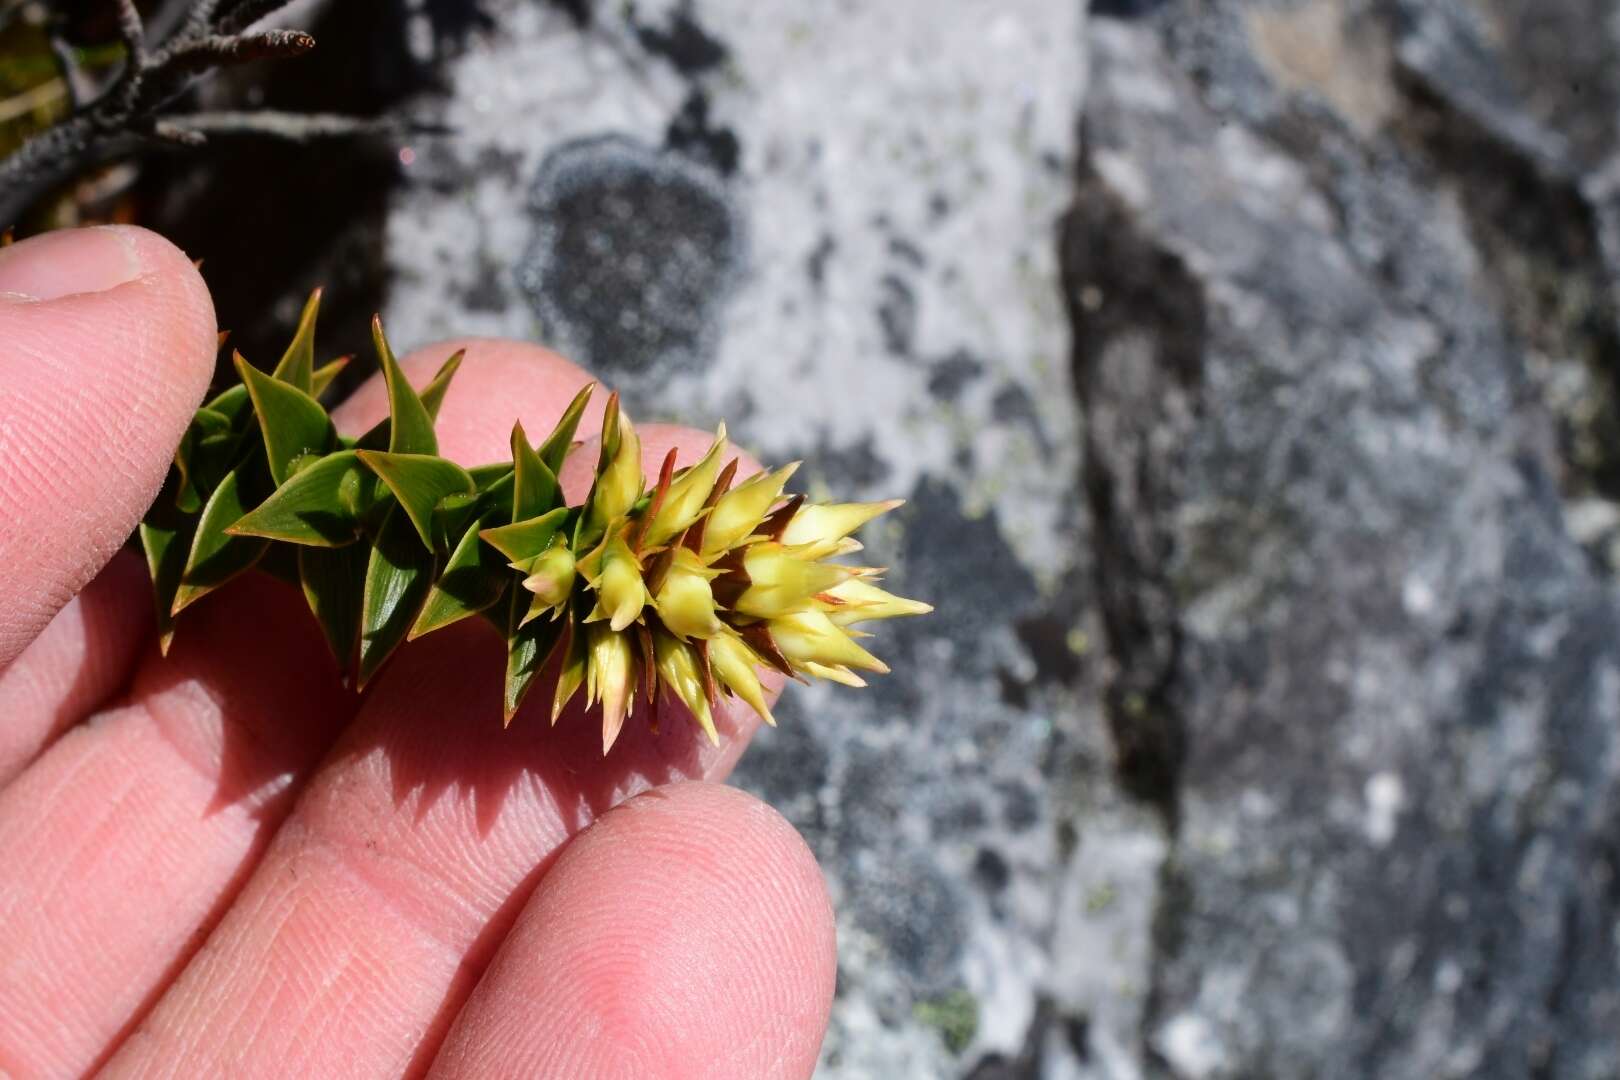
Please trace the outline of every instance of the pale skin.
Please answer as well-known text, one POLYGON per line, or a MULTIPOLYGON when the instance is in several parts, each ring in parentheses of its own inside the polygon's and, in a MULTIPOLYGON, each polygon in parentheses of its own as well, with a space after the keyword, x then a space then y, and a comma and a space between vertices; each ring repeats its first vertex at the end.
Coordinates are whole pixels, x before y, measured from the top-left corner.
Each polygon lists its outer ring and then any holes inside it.
MULTIPOLYGON (((296 589, 255 573, 188 609, 168 659, 158 657, 143 562, 121 547, 158 489, 177 440, 206 389, 216 355, 214 307, 190 259, 152 233, 122 228, 53 233, 0 250, 0 1052, 0 1076, 313 1076, 804 1077, 812 1073, 832 999, 835 965, 833 918, 822 876, 800 836, 768 806, 721 784, 758 726, 744 706, 721 710, 719 748, 668 717, 656 734, 637 716, 605 759, 594 717, 571 707, 553 729, 538 706, 501 728, 502 641, 477 618, 410 645, 361 698, 345 690, 296 589)), ((506 459, 513 420, 544 434, 588 373, 532 344, 474 339, 418 349, 404 367, 419 386, 456 347, 468 354, 438 423, 442 452, 468 466, 506 459)), ((673 445, 695 462, 710 434, 651 423, 640 428, 649 471, 673 445)), ((358 433, 387 411, 376 380, 336 411, 340 429, 358 433)), ((589 446, 564 466, 564 487, 576 503, 588 482, 589 446)), ((580 430, 601 422, 599 401, 580 430)))

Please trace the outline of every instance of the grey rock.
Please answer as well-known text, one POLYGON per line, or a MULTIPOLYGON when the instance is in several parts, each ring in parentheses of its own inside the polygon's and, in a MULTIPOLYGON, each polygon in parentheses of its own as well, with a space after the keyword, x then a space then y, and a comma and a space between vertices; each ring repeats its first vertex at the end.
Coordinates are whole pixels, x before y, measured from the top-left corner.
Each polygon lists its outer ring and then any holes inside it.
MULTIPOLYGON (((1174 823, 1144 1024, 1151 1070, 1178 1077, 1600 1077, 1620 1072, 1620 898, 1614 887, 1620 841, 1620 613, 1612 585, 1568 531, 1563 496, 1584 481, 1560 451, 1560 415, 1537 370, 1583 359, 1530 354, 1505 258, 1542 259, 1535 243, 1478 217, 1495 194, 1438 149, 1462 137, 1544 179, 1518 198, 1542 203, 1598 136, 1558 124, 1495 51, 1455 30, 1464 6, 1319 3, 1299 5, 1211 3, 1148 23, 1095 22, 1082 183, 1065 241, 1103 613, 1116 669, 1106 699, 1125 762, 1174 823), (1341 79, 1360 64, 1372 82, 1341 79)), ((1601 282, 1601 264, 1574 270, 1601 282)))

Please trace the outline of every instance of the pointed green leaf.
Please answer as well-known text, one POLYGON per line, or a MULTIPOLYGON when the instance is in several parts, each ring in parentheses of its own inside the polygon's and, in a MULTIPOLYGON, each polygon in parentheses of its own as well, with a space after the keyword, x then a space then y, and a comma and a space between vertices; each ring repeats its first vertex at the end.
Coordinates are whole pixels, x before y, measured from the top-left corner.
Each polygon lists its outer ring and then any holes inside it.
POLYGON ((446 497, 457 494, 474 495, 476 489, 472 477, 461 467, 445 459, 425 454, 395 453, 361 450, 356 452, 363 463, 381 478, 405 510, 425 546, 432 550, 435 546, 433 531, 433 512, 446 497))
POLYGON ((510 461, 474 467, 468 471, 473 478, 477 489, 481 493, 486 492, 502 481, 512 476, 513 472, 513 465, 510 461))
POLYGON ((435 565, 435 554, 421 545, 408 515, 396 503, 386 515, 369 557, 363 592, 359 654, 359 686, 363 688, 406 637, 431 589, 435 565))
POLYGON ((350 362, 352 357, 344 356, 330 362, 315 370, 312 380, 311 396, 319 398, 350 362))
POLYGON ((191 427, 197 431, 199 438, 225 433, 231 429, 231 418, 222 412, 204 407, 199 407, 191 420, 191 427))
POLYGON ((364 512, 367 488, 374 482, 354 451, 342 451, 326 456, 296 473, 256 508, 232 524, 227 531, 238 536, 253 536, 318 547, 338 547, 355 541, 364 512))
POLYGON ((475 493, 453 493, 443 498, 432 514, 432 532, 435 550, 444 551, 453 548, 480 510, 480 497, 475 493))
MULTIPOLYGON (((458 351, 449 358, 422 392, 420 398, 430 417, 436 420, 442 402, 451 382, 463 359, 464 351, 458 351)), ((354 449, 389 450, 391 440, 392 424, 390 418, 384 418, 351 443, 354 449)))
POLYGON ((246 513, 239 470, 229 472, 215 490, 201 513, 182 577, 171 609, 175 614, 253 565, 262 557, 269 542, 256 537, 230 535, 226 530, 246 513))
POLYGON ((300 580, 305 597, 345 678, 352 671, 359 638, 361 608, 370 549, 366 544, 352 544, 345 547, 332 549, 301 547, 297 549, 300 580))
POLYGON ((236 368, 251 397, 263 436, 272 479, 278 487, 291 475, 293 463, 306 455, 328 453, 335 441, 335 429, 324 408, 305 392, 288 383, 271 378, 254 368, 238 352, 234 358, 236 368))
POLYGON ((500 527, 484 529, 480 534, 483 540, 505 555, 510 562, 517 563, 531 559, 543 552, 562 525, 568 514, 568 507, 559 507, 539 517, 500 527))
POLYGON ((244 385, 236 383, 206 403, 204 408, 226 417, 233 428, 239 426, 251 412, 251 401, 244 385))
POLYGON ((552 650, 558 641, 563 621, 537 621, 519 625, 527 607, 527 592, 514 588, 508 606, 508 655, 504 699, 504 720, 510 722, 544 668, 552 650))
POLYGON ((438 447, 433 427, 433 417, 406 378, 385 338, 379 318, 374 318, 372 326, 373 340, 386 383, 390 406, 389 451, 393 453, 436 455, 438 447))
POLYGON ((198 518, 193 514, 181 512, 174 504, 174 490, 180 482, 178 472, 171 470, 157 501, 139 526, 139 533, 153 585, 160 650, 166 655, 174 634, 173 602, 185 566, 198 518))
POLYGON ((421 400, 430 417, 436 420, 444 399, 454 377, 462 363, 465 355, 465 350, 458 350, 443 364, 428 385, 421 393, 421 400))
POLYGON ((185 513, 194 514, 201 510, 204 492, 199 491, 200 476, 194 474, 193 463, 208 453, 206 442, 210 437, 230 433, 230 419, 222 413, 203 407, 197 410, 183 435, 174 455, 173 462, 178 474, 178 485, 172 493, 165 492, 164 498, 172 498, 175 506, 185 513))
MULTIPOLYGON (((481 514, 485 511, 492 511, 494 515, 493 520, 504 522, 511 522, 514 482, 514 474, 509 467, 507 473, 488 486, 480 489, 479 505, 481 514)), ((479 478, 475 475, 475 481, 479 478)))
POLYGON ((573 441, 580 420, 595 387, 594 382, 587 385, 578 392, 539 451, 539 455, 553 474, 559 472, 573 441))
POLYGON ((516 423, 511 434, 514 478, 513 513, 512 521, 524 521, 546 512, 556 505, 560 489, 554 473, 530 445, 521 424, 516 423))
POLYGON ((274 371, 272 378, 294 387, 305 394, 313 396, 316 392, 313 388, 314 366, 314 342, 315 326, 322 292, 318 287, 310 295, 302 311, 295 336, 274 371))
POLYGON ((449 558, 408 637, 414 639, 486 609, 498 601, 512 576, 503 559, 478 537, 483 518, 474 521, 467 527, 449 558))

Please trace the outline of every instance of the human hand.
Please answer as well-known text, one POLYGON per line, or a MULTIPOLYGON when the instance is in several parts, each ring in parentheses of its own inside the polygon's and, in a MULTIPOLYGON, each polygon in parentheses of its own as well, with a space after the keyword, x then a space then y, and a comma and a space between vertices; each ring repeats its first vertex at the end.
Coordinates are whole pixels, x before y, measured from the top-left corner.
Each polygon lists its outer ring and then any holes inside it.
MULTIPOLYGON (((720 709, 718 749, 678 721, 653 734, 634 718, 605 759, 598 726, 569 709, 553 729, 537 707, 501 729, 502 642, 477 618, 407 646, 362 699, 346 690, 297 589, 256 573, 200 601, 181 622, 169 658, 157 658, 144 565, 122 546, 160 486, 174 447, 210 381, 216 349, 213 308, 201 279, 183 254, 150 232, 117 227, 50 234, 0 250, 0 1076, 132 1075, 792 1077, 812 1072, 831 1003, 835 963, 831 912, 819 870, 792 826, 755 799, 720 785, 757 724, 748 708, 720 709)), ((430 347, 403 362, 418 386, 458 345, 469 352, 437 425, 443 453, 469 466, 505 458, 512 420, 547 431, 587 374, 537 346, 477 339, 430 347)), ((685 428, 640 426, 649 469, 673 446, 694 461, 711 437, 685 428)), ((387 412, 377 379, 334 413, 341 429, 357 433, 387 412)), ((589 449, 562 471, 571 502, 584 497, 589 449)))

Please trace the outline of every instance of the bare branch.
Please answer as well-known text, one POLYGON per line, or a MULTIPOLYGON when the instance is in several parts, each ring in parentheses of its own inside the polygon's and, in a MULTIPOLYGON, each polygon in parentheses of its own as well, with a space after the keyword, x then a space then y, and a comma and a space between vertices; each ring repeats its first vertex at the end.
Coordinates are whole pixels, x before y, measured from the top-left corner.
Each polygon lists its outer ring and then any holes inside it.
POLYGON ((78 64, 71 44, 62 36, 60 23, 53 23, 48 33, 48 43, 56 63, 60 77, 66 89, 70 108, 77 111, 93 98, 96 88, 93 82, 78 64))
MULTIPOLYGON (((51 40, 63 77, 52 93, 68 92, 75 108, 71 116, 0 160, 0 223, 12 221, 43 193, 78 172, 159 145, 191 147, 205 143, 209 135, 248 135, 304 142, 316 139, 386 134, 427 133, 438 129, 392 118, 366 119, 325 114, 235 113, 172 114, 165 110, 201 76, 216 69, 261 59, 278 59, 299 55, 315 47, 314 38, 300 30, 241 31, 285 6, 288 0, 165 0, 155 8, 150 26, 144 25, 135 0, 117 0, 119 36, 126 49, 126 62, 111 86, 97 96, 64 42, 51 40)), ((0 0, 0 14, 10 15, 21 5, 0 0)))
POLYGON ((132 105, 139 93, 141 80, 147 68, 147 56, 144 25, 135 0, 118 0, 118 14, 119 36, 126 49, 126 58, 124 68, 112 91, 127 108, 132 105))
POLYGON ((306 114, 265 110, 249 112, 220 111, 189 114, 164 121, 166 129, 210 138, 235 136, 268 137, 295 143, 307 143, 325 139, 380 136, 395 137, 406 135, 438 135, 448 133, 443 126, 396 117, 360 118, 337 114, 306 114))
POLYGON ((239 33, 262 19, 287 6, 290 0, 241 0, 233 5, 219 18, 216 28, 218 32, 226 34, 239 33))

